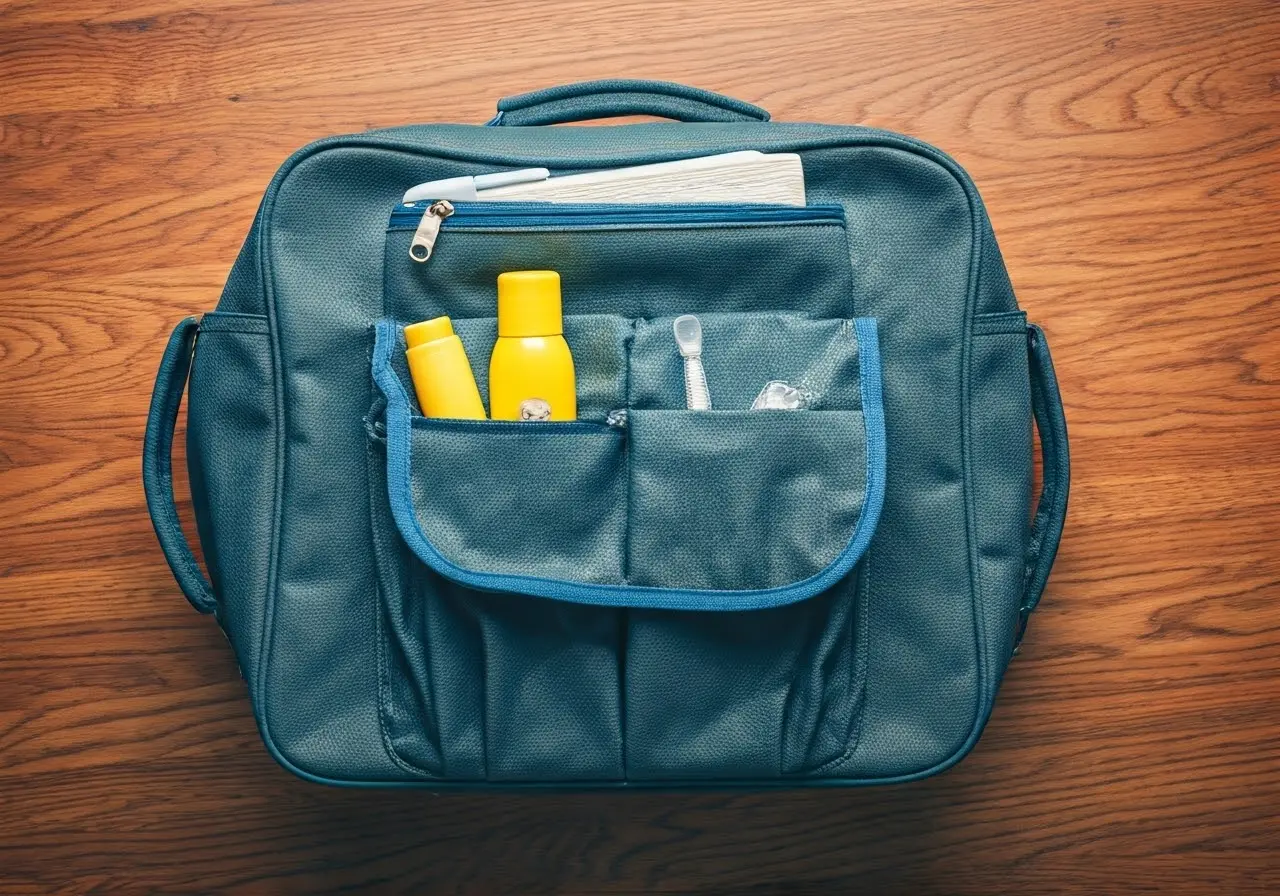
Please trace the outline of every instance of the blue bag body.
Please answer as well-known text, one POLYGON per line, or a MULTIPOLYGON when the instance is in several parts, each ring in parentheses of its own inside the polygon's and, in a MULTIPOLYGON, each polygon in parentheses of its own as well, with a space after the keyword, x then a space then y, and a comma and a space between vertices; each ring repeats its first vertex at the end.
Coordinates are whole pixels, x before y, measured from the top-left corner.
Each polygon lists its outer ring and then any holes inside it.
POLYGON ((1018 309, 983 206, 968 176, 943 153, 912 139, 868 128, 776 123, 749 104, 673 84, 621 81, 574 85, 501 101, 493 126, 422 125, 323 140, 296 153, 273 179, 215 312, 179 324, 162 361, 144 449, 144 478, 156 531, 181 587, 198 609, 214 613, 234 646, 265 744, 290 771, 327 783, 446 786, 846 785, 915 779, 950 766, 976 743, 1024 625, 1045 584, 1065 517, 1068 472, 1065 421, 1043 334, 1018 309), (419 413, 405 366, 402 325, 446 313, 465 344, 483 396, 493 341, 497 273, 541 267, 562 272, 566 334, 578 371, 579 421, 570 423, 426 420, 419 413), (809 206, 798 210, 767 206, 458 206, 425 264, 407 253, 422 207, 399 204, 407 187, 428 180, 540 165, 557 175, 748 149, 801 154, 809 206), (189 369, 189 472, 208 581, 185 542, 173 507, 169 447, 189 369), (687 411, 671 319, 690 311, 700 316, 714 411, 687 411), (748 411, 768 380, 796 382, 813 396, 805 411, 748 411), (635 112, 679 119, 677 123, 551 128, 545 124, 635 112), (1032 514, 1032 416, 1044 451, 1044 487, 1032 514))

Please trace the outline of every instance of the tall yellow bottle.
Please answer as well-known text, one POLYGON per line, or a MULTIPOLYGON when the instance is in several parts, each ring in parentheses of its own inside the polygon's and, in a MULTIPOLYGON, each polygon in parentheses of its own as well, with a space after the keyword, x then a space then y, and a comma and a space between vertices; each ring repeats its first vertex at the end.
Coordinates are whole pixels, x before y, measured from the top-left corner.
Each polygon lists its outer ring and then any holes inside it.
POLYGON ((489 373, 490 417, 495 420, 573 420, 577 418, 575 373, 571 351, 563 336, 562 306, 559 274, 554 271, 513 271, 498 276, 498 337, 491 357, 489 373))

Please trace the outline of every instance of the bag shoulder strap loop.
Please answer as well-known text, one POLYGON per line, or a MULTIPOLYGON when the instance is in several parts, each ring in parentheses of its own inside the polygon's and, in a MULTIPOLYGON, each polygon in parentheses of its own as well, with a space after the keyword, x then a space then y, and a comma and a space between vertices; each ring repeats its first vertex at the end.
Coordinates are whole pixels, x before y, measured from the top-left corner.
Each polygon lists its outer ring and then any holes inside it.
POLYGON ((149 513, 162 550, 178 584, 193 607, 203 613, 214 613, 218 606, 212 586, 201 570, 180 525, 174 496, 171 452, 178 413, 190 368, 199 326, 198 318, 188 317, 179 323, 171 335, 161 360, 145 430, 143 453, 143 481, 149 513))
POLYGON ((1062 400, 1044 333, 1038 325, 1028 324, 1028 345, 1032 406, 1040 441, 1042 460, 1042 486, 1031 528, 1026 557, 1023 597, 1015 639, 1015 652, 1023 637, 1029 616, 1039 602, 1057 552, 1065 521, 1070 481, 1070 464, 1066 423, 1062 400))

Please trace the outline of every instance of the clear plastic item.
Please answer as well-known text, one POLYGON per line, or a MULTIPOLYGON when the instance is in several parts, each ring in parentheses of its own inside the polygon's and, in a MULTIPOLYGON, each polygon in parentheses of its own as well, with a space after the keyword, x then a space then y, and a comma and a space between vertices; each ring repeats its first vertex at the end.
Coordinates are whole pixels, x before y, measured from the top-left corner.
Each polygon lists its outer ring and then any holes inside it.
POLYGON ((679 351, 684 361, 684 374, 687 408, 691 410, 711 410, 711 402, 706 377, 701 358, 702 350, 702 328, 699 319, 694 315, 682 315, 673 321, 673 330, 679 351))
POLYGON ((751 405, 751 410, 802 410, 810 408, 814 400, 814 394, 802 385, 798 386, 781 381, 770 381, 763 388, 751 405))

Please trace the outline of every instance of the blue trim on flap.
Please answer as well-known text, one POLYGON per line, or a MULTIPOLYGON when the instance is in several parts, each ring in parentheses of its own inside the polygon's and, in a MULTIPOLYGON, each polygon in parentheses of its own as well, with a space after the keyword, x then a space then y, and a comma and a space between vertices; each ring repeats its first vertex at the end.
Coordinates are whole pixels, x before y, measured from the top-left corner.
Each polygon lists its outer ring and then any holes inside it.
POLYGON ((387 475, 389 500, 396 526, 413 552, 433 570, 460 584, 483 591, 512 592, 588 605, 676 610, 737 611, 776 607, 808 599, 826 590, 848 574, 866 550, 878 523, 885 492, 886 447, 877 323, 873 318, 858 318, 854 322, 859 348, 859 371, 866 442, 866 486, 863 507, 849 543, 831 563, 810 577, 784 586, 755 590, 686 589, 574 582, 526 575, 482 572, 462 567, 445 558, 425 536, 413 507, 411 492, 411 407, 405 386, 391 365, 392 352, 400 346, 397 323, 381 320, 377 325, 372 367, 375 381, 386 398, 387 475))

